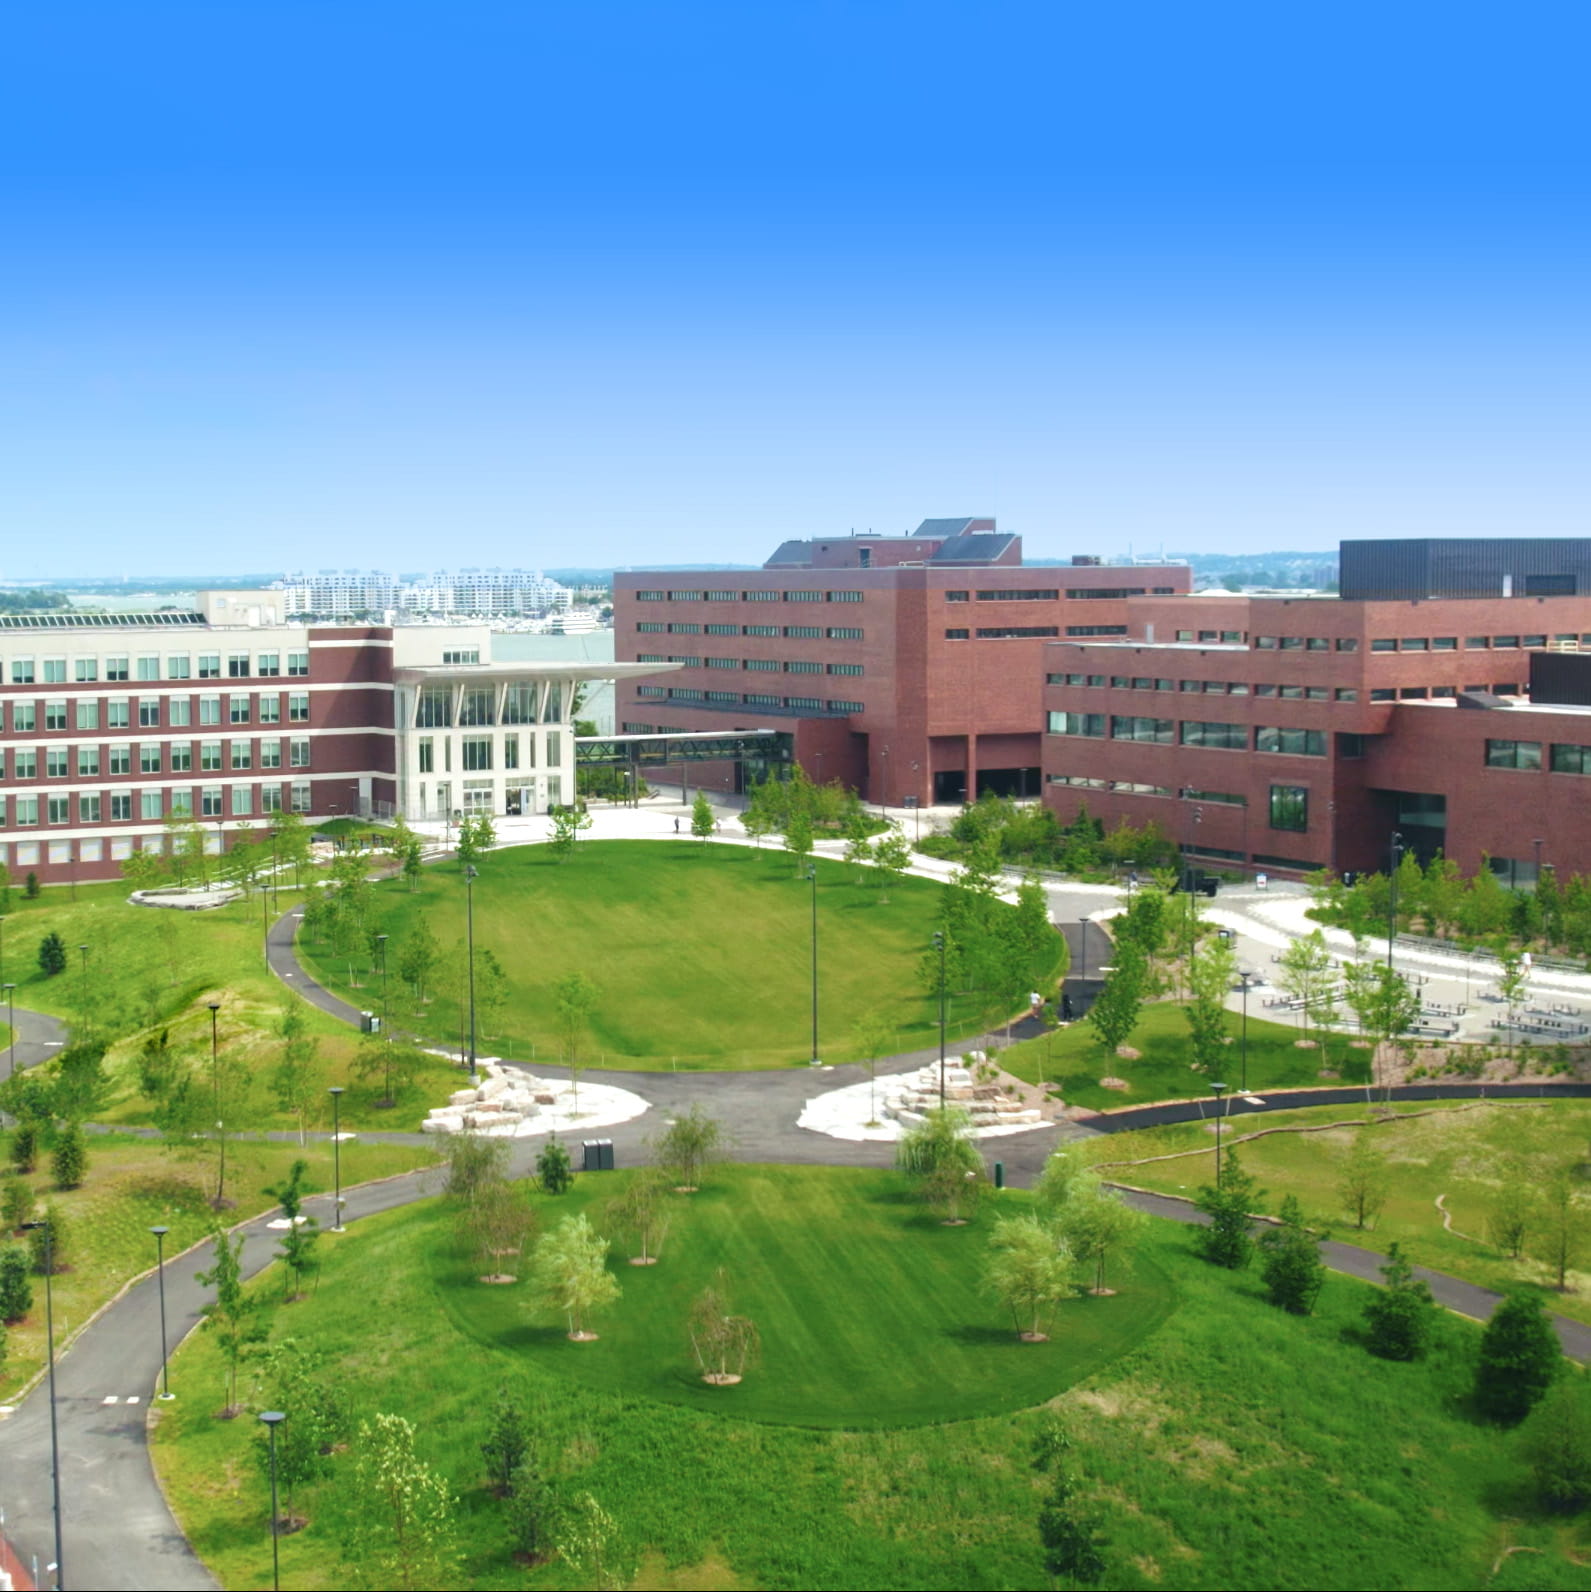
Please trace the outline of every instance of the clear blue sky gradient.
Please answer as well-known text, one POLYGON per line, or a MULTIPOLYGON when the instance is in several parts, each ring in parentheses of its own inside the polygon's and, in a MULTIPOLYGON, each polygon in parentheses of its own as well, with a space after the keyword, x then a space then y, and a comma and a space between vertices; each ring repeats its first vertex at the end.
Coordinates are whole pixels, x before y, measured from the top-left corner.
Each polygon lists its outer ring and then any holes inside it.
POLYGON ((681 4, 107 3, 54 2, 9 11, 0 61, 0 577, 296 568, 758 561, 784 536, 908 528, 924 515, 993 513, 1041 556, 1126 550, 1328 548, 1342 535, 1591 534, 1591 218, 1582 7, 899 4, 681 4))

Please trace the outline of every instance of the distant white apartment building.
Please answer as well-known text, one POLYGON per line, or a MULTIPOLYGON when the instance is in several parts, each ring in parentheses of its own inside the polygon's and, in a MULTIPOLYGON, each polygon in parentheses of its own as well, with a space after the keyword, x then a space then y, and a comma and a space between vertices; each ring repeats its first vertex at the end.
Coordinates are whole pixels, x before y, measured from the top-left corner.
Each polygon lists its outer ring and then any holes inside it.
POLYGON ((541 613, 570 608, 574 593, 537 570, 471 568, 408 579, 377 571, 326 571, 288 575, 282 583, 287 612, 333 618, 382 613, 453 615, 484 618, 541 613))

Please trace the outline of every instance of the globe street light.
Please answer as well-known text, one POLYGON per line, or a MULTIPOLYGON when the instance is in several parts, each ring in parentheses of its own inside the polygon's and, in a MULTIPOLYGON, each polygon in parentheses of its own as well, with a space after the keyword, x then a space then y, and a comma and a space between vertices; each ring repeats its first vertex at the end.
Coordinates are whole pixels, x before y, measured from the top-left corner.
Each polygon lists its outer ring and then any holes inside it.
POLYGON ((261 1412, 259 1419, 267 1426, 269 1434, 269 1462, 271 1485, 271 1514, 270 1525, 273 1553, 273 1589, 278 1592, 280 1587, 279 1568, 279 1528, 277 1482, 276 1435, 277 1426, 286 1419, 285 1413, 277 1411, 261 1412))
POLYGON ((342 1217, 342 1201, 340 1191, 340 1098, 344 1091, 343 1086, 332 1086, 328 1091, 333 1099, 334 1121, 333 1143, 334 1155, 334 1220, 331 1231, 338 1233, 343 1232, 342 1217))
POLYGON ((820 1066, 819 1049, 819 1017, 817 879, 816 863, 809 863, 806 876, 811 885, 811 1066, 820 1066))
POLYGON ((53 1346, 53 1224, 47 1220, 22 1223, 23 1230, 43 1230, 45 1235, 45 1285, 46 1289, 48 1378, 51 1439, 56 1588, 65 1587, 60 1488, 60 1456, 58 1430, 55 1361, 53 1346))
POLYGON ((162 1365, 161 1370, 162 1392, 158 1395, 163 1401, 174 1398, 169 1389, 168 1344, 163 1266, 163 1241, 170 1228, 161 1225, 149 1228, 157 1241, 157 1272, 160 1308, 162 1365))
POLYGON ((212 1058, 212 1077, 214 1102, 218 1115, 220 1110, 220 1099, 218 1053, 218 1014, 220 1007, 220 1002, 207 1002, 211 1018, 212 1058))

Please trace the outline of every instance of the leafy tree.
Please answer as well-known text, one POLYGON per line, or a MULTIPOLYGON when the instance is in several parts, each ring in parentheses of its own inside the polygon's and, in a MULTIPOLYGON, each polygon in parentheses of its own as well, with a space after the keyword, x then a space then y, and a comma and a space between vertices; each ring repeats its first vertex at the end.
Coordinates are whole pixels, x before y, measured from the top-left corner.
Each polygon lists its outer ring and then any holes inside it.
POLYGON ((560 862, 566 862, 572 857, 579 833, 591 827, 593 820, 583 808, 568 806, 551 808, 549 814, 552 824, 552 831, 549 841, 550 848, 560 862))
POLYGON ((425 1054, 413 1045, 396 1041, 389 1035, 364 1035, 356 1049, 352 1064, 353 1073, 362 1079, 382 1079, 382 1091, 376 1103, 380 1106, 391 1106, 412 1088, 415 1079, 426 1060, 425 1054))
POLYGON ((616 1301, 621 1291, 617 1280, 605 1269, 609 1242, 594 1231, 584 1214, 567 1217, 542 1239, 536 1253, 534 1272, 537 1286, 568 1319, 568 1337, 577 1341, 596 1336, 586 1332, 585 1322, 590 1313, 616 1301))
POLYGON ((1562 1359, 1561 1349, 1539 1294, 1517 1292, 1509 1294, 1497 1307, 1483 1333, 1476 1370, 1474 1394, 1477 1406, 1484 1415, 1502 1424, 1517 1424, 1536 1406, 1559 1373, 1562 1359))
POLYGON ((140 1046, 138 1056, 138 1084, 140 1092, 150 1101, 159 1101, 172 1086, 181 1069, 180 1055, 171 1047, 169 1029, 162 1028, 146 1035, 140 1046))
POLYGON ((652 1264, 670 1226, 670 1207, 667 1195, 666 1173, 660 1168, 648 1168, 633 1174, 623 1191, 609 1203, 608 1211, 615 1224, 636 1234, 640 1252, 631 1264, 652 1264))
POLYGON ((1294 1196, 1288 1195, 1283 1199, 1280 1211, 1281 1226, 1267 1230, 1259 1241, 1262 1254, 1262 1272, 1271 1302, 1292 1314, 1309 1315, 1325 1279, 1325 1267, 1320 1255, 1317 1239, 1304 1224, 1301 1207, 1294 1196))
POLYGON ((1579 1198, 1578 1184, 1571 1170, 1563 1170, 1548 1180, 1542 1192, 1539 1207, 1541 1222, 1540 1251, 1542 1259, 1554 1270, 1559 1291, 1565 1291, 1568 1272, 1577 1262, 1582 1252, 1586 1235, 1587 1214, 1579 1198))
POLYGON ((82 1131, 76 1122, 71 1122, 58 1134, 52 1155, 52 1172, 56 1187, 63 1190, 77 1188, 83 1181, 87 1167, 87 1149, 82 1131))
POLYGON ((1308 934, 1292 940, 1281 955, 1278 983, 1287 996, 1300 1003, 1299 1014, 1305 1041, 1309 1041, 1312 1017, 1319 1016, 1324 1020, 1334 979, 1334 966, 1323 931, 1317 927, 1308 934))
POLYGON ((1058 1147, 1047 1157, 1034 1190, 1034 1203, 1041 1217, 1048 1222, 1056 1220, 1073 1198, 1091 1195, 1098 1187, 1097 1177, 1081 1158, 1063 1147, 1058 1147))
POLYGON ((743 831, 753 839, 755 848, 760 849, 761 840, 776 830, 777 825, 771 813, 753 803, 746 807, 739 819, 743 831))
POLYGON ((504 1181, 510 1148, 506 1140, 475 1133, 463 1132, 448 1136, 445 1152, 447 1171, 445 1193, 456 1200, 467 1202, 477 1197, 485 1188, 504 1181))
POLYGON ((1109 1256, 1128 1246, 1142 1234, 1148 1219, 1142 1212, 1127 1204, 1118 1192, 1102 1188, 1094 1179, 1088 1178, 1077 1183, 1053 1220, 1053 1228, 1079 1265, 1093 1268, 1092 1292, 1098 1295, 1106 1294, 1106 1264, 1109 1256))
POLYGON ((953 1106, 928 1110, 922 1122, 909 1128, 897 1143, 897 1167, 916 1183, 926 1199, 945 1210, 947 1224, 958 1224, 964 1220, 963 1211, 969 1209, 982 1193, 987 1175, 983 1157, 971 1137, 971 1117, 963 1109, 953 1106))
POLYGON ((1525 964, 1523 951, 1501 943, 1496 949, 1500 967, 1497 983, 1499 993, 1506 1004, 1510 1031, 1514 1028, 1518 1010, 1528 999, 1529 971, 1525 964))
POLYGON ((568 1151, 556 1134, 550 1134, 536 1158, 537 1178, 544 1192, 553 1197, 566 1192, 572 1184, 574 1175, 568 1151))
POLYGON ((422 913, 418 914, 414 927, 404 938, 399 948, 397 966, 399 975, 411 990, 417 1012, 429 997, 431 978, 441 959, 441 948, 430 926, 429 919, 422 913))
POLYGON ((512 1474, 504 1511, 507 1530, 517 1552, 529 1563, 535 1563, 546 1557, 553 1543, 558 1517, 556 1496, 532 1450, 512 1474))
POLYGON ((1562 1379, 1548 1391, 1525 1422, 1521 1432, 1520 1455, 1531 1471, 1538 1500, 1549 1510, 1575 1512, 1591 1504, 1591 1391, 1583 1376, 1562 1379))
POLYGON ((1430 1288, 1417 1276, 1395 1241, 1389 1247, 1387 1263, 1380 1269, 1387 1284, 1372 1295, 1365 1308, 1369 1347, 1372 1353, 1390 1360, 1411 1361, 1425 1354, 1434 1328, 1436 1307, 1430 1288))
POLYGON ((457 859, 461 865, 471 865, 477 862, 483 853, 496 843, 495 827, 490 815, 482 810, 466 815, 459 826, 455 848, 457 859))
POLYGON ((871 861, 877 872, 881 904, 887 904, 891 892, 905 877, 912 863, 912 852, 909 844, 897 826, 891 824, 890 828, 878 838, 872 850, 871 861))
POLYGON ((39 1129, 33 1121, 21 1120, 11 1134, 9 1153, 11 1165, 17 1173, 26 1174, 35 1171, 39 1145, 39 1129))
POLYGON ((795 859, 797 877, 804 873, 804 863, 813 850, 813 832, 811 818, 804 812, 797 812, 791 815, 784 832, 784 847, 795 859))
POLYGON ((1229 941, 1217 939, 1191 961, 1188 971, 1190 998, 1184 1009, 1196 1066, 1208 1076, 1218 1076, 1224 1069, 1227 1042, 1226 1003, 1235 975, 1235 957, 1229 941))
POLYGON ((165 857, 151 850, 140 849, 133 852, 119 864, 122 876, 135 892, 155 888, 166 875, 165 857))
POLYGON ((226 1368, 226 1402, 221 1414, 225 1419, 238 1413, 237 1385, 240 1366, 249 1349, 263 1337, 263 1330, 253 1322, 257 1303, 246 1295, 243 1288, 240 1259, 245 1240, 242 1232, 232 1237, 217 1225, 212 1231, 213 1263, 209 1270, 197 1274, 196 1279, 202 1287, 215 1289, 215 1298, 202 1311, 204 1327, 215 1332, 217 1344, 226 1368))
POLYGON ((481 1189, 473 1200, 463 1207, 462 1222, 465 1238, 477 1255, 486 1276, 499 1278, 517 1275, 511 1265, 521 1255, 535 1224, 534 1213, 518 1190, 506 1182, 495 1182, 481 1189))
MULTIPOLYGON (((326 1371, 318 1358, 297 1339, 288 1338, 263 1353, 256 1395, 266 1407, 286 1412, 289 1418, 278 1426, 276 1437, 276 1477, 283 1494, 284 1519, 278 1529, 290 1529, 300 1523, 292 1515, 295 1492, 330 1473, 334 1449, 352 1435, 352 1414, 345 1380, 326 1371)), ((264 1479, 269 1480, 271 1460, 269 1434, 260 1430, 255 1439, 254 1456, 264 1479)))
POLYGON ((8 1245, 0 1250, 0 1321, 9 1324, 23 1320, 31 1310, 33 1299, 29 1257, 24 1249, 16 1245, 8 1245))
POLYGON ((1342 1207, 1361 1231, 1372 1224, 1385 1204, 1390 1189, 1390 1176, 1386 1156, 1371 1139, 1368 1128, 1356 1133, 1340 1169, 1338 1194, 1342 1207))
POLYGON ((1043 1327, 1046 1315, 1070 1290, 1070 1277, 1073 1258, 1064 1240, 1030 1216, 999 1221, 992 1236, 983 1274, 987 1288, 1012 1313, 1017 1332, 1024 1341, 1038 1342, 1046 1339, 1043 1327))
POLYGON ((1056 1579, 1064 1578, 1078 1584, 1090 1585, 1101 1579, 1107 1566, 1102 1552, 1107 1544, 1098 1517, 1080 1507, 1066 1461, 1072 1443, 1064 1427, 1052 1416, 1036 1441, 1035 1468, 1050 1475, 1052 1484, 1038 1515, 1038 1531, 1043 1548, 1046 1574, 1056 1579))
POLYGON ((1536 1213, 1536 1203, 1531 1185, 1531 1172, 1516 1159, 1510 1158, 1499 1166, 1501 1181, 1489 1198, 1487 1213, 1488 1232, 1495 1243, 1516 1260, 1521 1256, 1536 1213))
POLYGON ((653 1146, 655 1157, 680 1190, 693 1192, 702 1184, 707 1167, 721 1156, 725 1139, 723 1124, 694 1103, 689 1111, 676 1116, 653 1146))
POLYGON ((509 992, 506 972, 495 953, 488 947, 481 947, 476 951, 475 998, 478 1025, 483 1039, 496 1032, 496 1018, 507 1003, 509 992))
POLYGON ((1088 1013, 1088 1019, 1108 1065, 1115 1058, 1118 1048, 1126 1043, 1136 1025, 1145 997, 1147 967, 1143 952, 1131 943, 1116 947, 1113 970, 1088 1013))
POLYGON ((747 1318, 733 1314, 730 1304, 725 1273, 720 1267, 712 1281, 694 1301, 689 1314, 688 1335, 692 1351, 703 1381, 721 1385, 740 1381, 748 1365, 755 1360, 760 1350, 760 1336, 754 1323, 747 1318))
POLYGON ((64 942, 59 932, 51 931, 41 939, 38 954, 38 964, 45 977, 53 977, 65 971, 68 964, 68 953, 64 942))
POLYGON ((400 1416, 379 1414, 360 1424, 356 1444, 355 1494, 361 1501, 352 1538, 345 1547, 351 1567, 366 1586, 377 1588, 430 1588, 448 1585, 455 1556, 454 1501, 443 1478, 415 1453, 415 1427, 400 1416))
POLYGON ((858 883, 865 882, 868 869, 874 859, 870 830, 864 815, 859 812, 852 817, 846 831, 846 849, 844 853, 844 861, 856 869, 856 879, 858 883))
POLYGON ((275 1187, 266 1187, 263 1192, 278 1203, 288 1225, 282 1236, 277 1254, 284 1267, 284 1301, 301 1297, 304 1278, 313 1262, 313 1250, 319 1236, 318 1220, 302 1217, 305 1178, 309 1165, 302 1159, 292 1162, 287 1180, 275 1187))
POLYGON ((0 1185, 0 1230, 13 1233, 31 1218, 35 1203, 35 1197, 31 1186, 23 1177, 9 1176, 0 1185))
POLYGON ((500 1495, 506 1496, 512 1491, 515 1474, 530 1457, 532 1449, 528 1417, 522 1401, 508 1388, 499 1390, 491 1411, 487 1433, 481 1447, 489 1481, 500 1495))
POLYGON ((1254 1250, 1250 1213, 1256 1209, 1262 1195, 1251 1177, 1242 1171, 1236 1150, 1225 1153, 1225 1163, 1220 1184, 1201 1187, 1195 1200, 1195 1207, 1208 1218, 1208 1224, 1197 1229, 1195 1245, 1203 1257, 1214 1264, 1235 1270, 1247 1268, 1254 1250))
POLYGON ((24 898, 28 900, 37 900, 41 894, 41 886, 36 872, 30 870, 26 875, 24 887, 24 898))
POLYGON ((577 1109, 579 1077, 585 1066, 585 1043, 588 1037, 591 1020, 600 1000, 600 989, 584 971, 575 968, 554 982, 553 991, 563 1062, 570 1068, 572 1088, 577 1109))
POLYGON ((58 1053, 51 1103, 53 1115, 74 1122, 90 1119, 104 1103, 108 1087, 103 1064, 108 1047, 106 1039, 91 1034, 58 1053))
POLYGON ((317 1073, 319 1039, 307 1033, 307 1025, 301 1004, 295 1000, 289 1000, 282 1006, 278 1027, 281 1043, 277 1061, 270 1076, 270 1088, 278 1109, 297 1120, 300 1146, 304 1145, 309 1117, 320 1100, 317 1073))
POLYGON ((31 1267, 37 1275, 55 1275, 67 1270, 72 1247, 72 1229, 55 1201, 47 1200, 41 1217, 36 1220, 28 1235, 31 1267))
POLYGON ((894 1040, 895 1032, 879 1013, 870 1013, 857 1020, 851 1031, 852 1044, 867 1070, 870 1085, 868 1126, 876 1126, 876 1077, 879 1060, 888 1052, 894 1040))
POLYGON ((703 792, 699 790, 692 804, 691 825, 691 833, 700 842, 704 843, 714 833, 715 819, 711 806, 703 792))
POLYGON ((628 1579, 615 1565, 617 1524, 588 1491, 573 1496, 562 1515, 557 1536, 557 1552, 569 1565, 572 1573, 581 1584, 603 1592, 623 1586, 628 1579))
POLYGON ((1385 1047, 1408 1030, 1420 1013, 1421 997, 1403 975, 1379 962, 1356 961, 1345 967, 1345 1000, 1359 1021, 1361 1031, 1372 1038, 1375 1046, 1374 1057, 1379 1058, 1385 1047))

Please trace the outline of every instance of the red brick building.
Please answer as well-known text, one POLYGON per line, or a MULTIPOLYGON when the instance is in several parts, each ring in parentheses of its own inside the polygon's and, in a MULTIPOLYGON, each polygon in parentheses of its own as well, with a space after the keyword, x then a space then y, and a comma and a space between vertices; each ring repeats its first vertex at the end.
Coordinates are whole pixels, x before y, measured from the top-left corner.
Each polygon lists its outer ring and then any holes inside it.
MULTIPOLYGON (((1126 633, 1128 602, 1133 595, 1175 595, 1192 589, 1187 566, 1105 566, 1086 558, 1064 566, 1025 566, 1020 537, 997 531, 994 519, 927 519, 911 537, 860 536, 787 542, 757 571, 619 573, 615 578, 616 659, 683 666, 665 683, 620 684, 616 715, 620 732, 705 731, 771 727, 794 730, 795 757, 817 781, 836 779, 887 805, 957 801, 985 789, 1018 796, 1039 794, 1044 646, 1051 640, 1126 633)), ((760 771, 709 767, 699 777, 722 786, 760 771)))
POLYGON ((1045 800, 1064 821, 1083 805, 1106 822, 1158 820, 1190 855, 1219 866, 1284 872, 1384 867, 1392 832, 1427 859, 1439 849, 1471 872, 1487 857, 1513 883, 1529 883, 1539 862, 1591 872, 1591 786, 1579 783, 1591 767, 1591 651, 1591 595, 1520 596, 1368 600, 1213 596, 1129 599, 1127 637, 1046 646, 1045 800), (1551 684, 1554 665, 1574 676, 1551 684))

